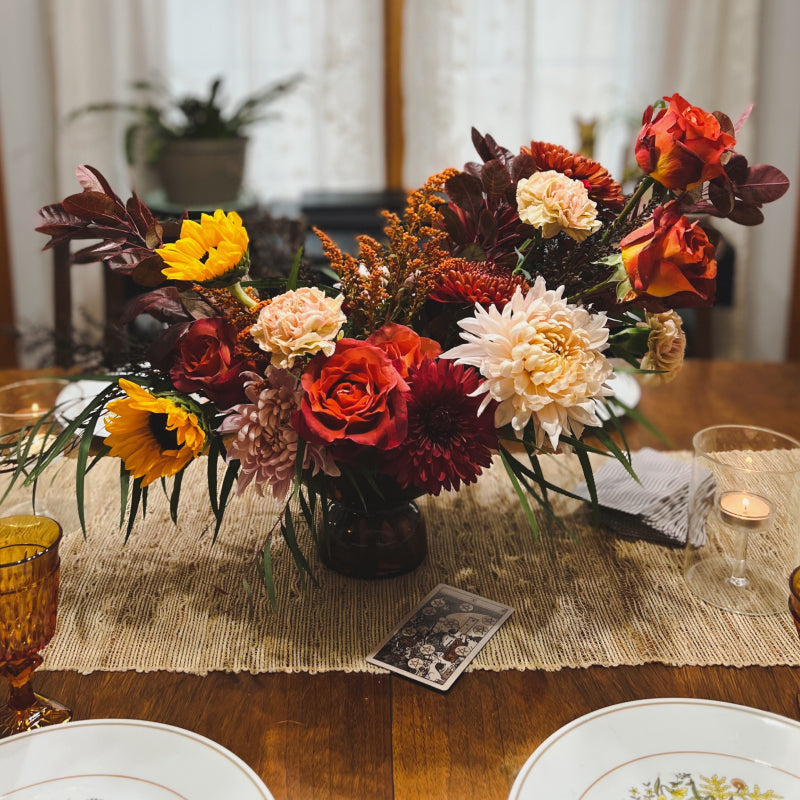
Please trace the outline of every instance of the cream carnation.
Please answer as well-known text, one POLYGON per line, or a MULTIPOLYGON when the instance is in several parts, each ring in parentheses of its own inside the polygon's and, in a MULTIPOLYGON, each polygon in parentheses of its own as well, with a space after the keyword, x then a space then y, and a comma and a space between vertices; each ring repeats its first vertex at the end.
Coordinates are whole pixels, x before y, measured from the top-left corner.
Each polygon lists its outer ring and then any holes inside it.
POLYGON ((648 351, 642 359, 640 367, 645 370, 658 370, 658 372, 643 375, 642 380, 646 383, 667 383, 674 379, 683 364, 686 344, 686 339, 680 316, 673 309, 662 313, 646 313, 644 322, 639 324, 650 329, 648 340, 648 351))
POLYGON ((499 403, 495 413, 495 427, 510 425, 520 440, 528 423, 533 422, 536 445, 542 448, 547 438, 555 450, 562 431, 580 436, 585 426, 598 426, 602 424, 596 413, 595 398, 614 394, 604 383, 612 375, 612 367, 602 352, 607 346, 608 332, 604 313, 592 314, 582 307, 569 304, 562 296, 564 287, 549 292, 542 277, 538 277, 526 296, 518 289, 500 313, 494 305, 487 310, 476 304, 475 316, 459 321, 465 342, 441 355, 475 367, 485 379, 475 394, 486 393, 478 414, 493 400, 499 403))
POLYGON ((521 179, 517 184, 516 192, 518 213, 521 220, 541 230, 544 238, 550 238, 562 231, 580 243, 602 226, 597 217, 596 203, 589 199, 588 191, 582 181, 572 179, 554 169, 535 173, 526 179, 521 179))
MULTIPOLYGON (((241 465, 236 490, 239 495, 252 481, 261 496, 265 485, 270 486, 275 497, 280 500, 288 494, 295 478, 298 436, 291 424, 291 416, 298 408, 301 394, 296 376, 284 370, 269 366, 263 379, 253 373, 247 373, 245 392, 249 402, 235 406, 223 421, 219 429, 220 434, 236 434, 228 446, 227 455, 228 461, 239 460, 241 465)), ((339 475, 340 471, 324 447, 307 443, 304 450, 304 469, 310 469, 315 474, 321 471, 330 475, 339 475)))
POLYGON ((346 319, 341 310, 343 299, 341 294, 335 298, 328 297, 321 290, 311 287, 305 287, 276 296, 268 305, 261 309, 256 323, 250 328, 250 332, 260 349, 271 354, 271 364, 282 369, 290 369, 294 364, 295 360, 321 351, 326 355, 331 355, 335 348, 335 339, 346 319))

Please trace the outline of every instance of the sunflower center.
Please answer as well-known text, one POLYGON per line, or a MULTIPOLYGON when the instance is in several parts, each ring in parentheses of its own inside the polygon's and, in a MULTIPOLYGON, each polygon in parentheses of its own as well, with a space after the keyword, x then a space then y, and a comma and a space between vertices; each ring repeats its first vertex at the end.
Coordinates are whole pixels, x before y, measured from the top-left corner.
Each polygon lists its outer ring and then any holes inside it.
POLYGON ((149 415, 148 424, 149 429, 162 451, 171 450, 177 450, 180 448, 176 431, 167 429, 168 414, 164 413, 153 413, 149 415))

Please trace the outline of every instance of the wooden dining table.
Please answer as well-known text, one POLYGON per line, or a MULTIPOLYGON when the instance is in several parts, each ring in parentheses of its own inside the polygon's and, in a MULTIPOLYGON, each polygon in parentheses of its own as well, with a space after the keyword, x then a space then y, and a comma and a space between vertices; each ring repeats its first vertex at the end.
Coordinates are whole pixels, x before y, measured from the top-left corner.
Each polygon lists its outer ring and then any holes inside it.
MULTIPOLYGON (((75 719, 128 718, 156 721, 195 731, 230 749, 254 769, 278 800, 310 798, 432 799, 447 798, 506 799, 515 777, 532 752, 553 732, 581 715, 611 704, 653 697, 705 698, 746 705, 799 719, 800 669, 786 666, 733 668, 724 666, 674 667, 650 663, 639 666, 597 667, 557 670, 466 671, 445 695, 392 674, 330 672, 249 674, 216 672, 203 676, 166 672, 94 672, 88 675, 42 669, 36 677, 37 690, 70 704, 75 719)), ((741 363, 691 360, 670 385, 644 388, 638 409, 671 440, 669 446, 633 420, 625 420, 625 432, 631 448, 691 449, 693 433, 704 427, 724 423, 764 426, 800 439, 800 364, 741 363)), ((9 382, 16 373, 4 372, 0 381, 9 382)))

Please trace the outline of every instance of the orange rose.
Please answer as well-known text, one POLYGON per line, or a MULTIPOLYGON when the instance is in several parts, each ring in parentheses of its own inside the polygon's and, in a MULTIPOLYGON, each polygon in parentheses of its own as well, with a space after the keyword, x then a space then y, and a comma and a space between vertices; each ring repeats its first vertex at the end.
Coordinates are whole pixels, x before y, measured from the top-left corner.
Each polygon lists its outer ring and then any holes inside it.
POLYGON ((366 339, 367 343, 379 348, 385 352, 393 362, 398 371, 404 378, 408 377, 410 370, 420 365, 424 360, 436 358, 441 352, 441 348, 437 341, 420 336, 410 328, 396 323, 387 323, 366 339))
POLYGON ((651 221, 632 232, 621 241, 622 259, 633 289, 623 300, 632 301, 638 297, 669 298, 668 307, 699 307, 713 305, 716 273, 715 249, 698 223, 692 223, 680 213, 677 203, 673 201, 662 207, 656 208, 651 221))
POLYGON ((380 349, 362 341, 344 338, 337 342, 335 351, 329 358, 320 353, 310 361, 302 375, 301 382, 304 393, 296 420, 297 431, 305 438, 331 444, 347 441, 387 449, 397 446, 405 437, 407 430, 407 413, 406 396, 409 386, 395 368, 388 356, 380 349))
POLYGON ((644 172, 671 190, 684 191, 723 174, 722 156, 736 144, 735 137, 723 130, 717 117, 691 105, 677 93, 670 98, 664 97, 670 103, 653 117, 653 108, 649 106, 643 117, 643 127, 639 134, 635 147, 635 154, 637 162, 644 172))

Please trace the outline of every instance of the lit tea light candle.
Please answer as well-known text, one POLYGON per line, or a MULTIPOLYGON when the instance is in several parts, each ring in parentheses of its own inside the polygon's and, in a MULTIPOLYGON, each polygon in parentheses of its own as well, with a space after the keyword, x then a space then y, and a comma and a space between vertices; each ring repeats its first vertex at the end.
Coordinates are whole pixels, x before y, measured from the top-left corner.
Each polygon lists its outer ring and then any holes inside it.
POLYGON ((13 412, 13 416, 18 417, 23 417, 35 420, 41 416, 42 412, 38 403, 33 401, 30 406, 20 408, 13 412))
POLYGON ((748 528, 760 528, 768 525, 771 513, 770 505, 764 498, 758 495, 742 491, 731 491, 721 494, 719 501, 719 508, 722 519, 730 524, 748 528))

